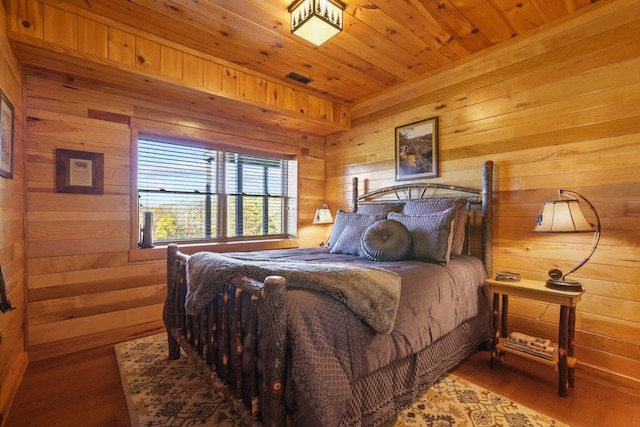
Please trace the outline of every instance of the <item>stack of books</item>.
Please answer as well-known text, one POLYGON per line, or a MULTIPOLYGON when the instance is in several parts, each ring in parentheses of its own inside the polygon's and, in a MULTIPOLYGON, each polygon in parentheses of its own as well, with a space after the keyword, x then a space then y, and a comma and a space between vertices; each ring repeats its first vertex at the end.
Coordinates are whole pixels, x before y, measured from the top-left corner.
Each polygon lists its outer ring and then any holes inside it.
POLYGON ((505 339, 504 344, 507 347, 540 357, 551 360, 557 347, 549 340, 535 337, 524 334, 523 333, 513 332, 505 339))

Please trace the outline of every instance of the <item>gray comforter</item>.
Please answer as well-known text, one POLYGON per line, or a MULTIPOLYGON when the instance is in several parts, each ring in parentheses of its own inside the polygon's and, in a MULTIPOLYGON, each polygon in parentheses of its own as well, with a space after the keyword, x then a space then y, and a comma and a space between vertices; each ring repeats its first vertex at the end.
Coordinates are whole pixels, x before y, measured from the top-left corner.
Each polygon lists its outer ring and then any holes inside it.
POLYGON ((185 305, 187 312, 192 315, 199 314, 214 298, 232 278, 242 275, 264 283, 268 276, 280 276, 286 278, 287 288, 300 288, 320 292, 340 301, 377 332, 387 334, 393 329, 400 296, 400 278, 398 274, 378 268, 341 263, 328 263, 286 260, 275 261, 271 259, 253 260, 240 259, 218 253, 206 252, 199 252, 190 257, 187 263, 187 277, 188 287, 185 305))
POLYGON ((341 302, 321 292, 293 288, 287 292, 286 303, 289 344, 291 359, 287 401, 290 409, 294 411, 294 423, 298 426, 322 425, 327 427, 340 425, 352 397, 352 385, 374 371, 385 368, 394 361, 417 353, 447 334, 465 321, 478 315, 481 305, 479 288, 484 284, 485 274, 482 264, 478 259, 468 256, 456 257, 446 266, 418 261, 408 261, 380 263, 353 256, 331 255, 323 248, 228 254, 234 258, 249 261, 279 260, 304 261, 316 263, 337 262, 361 266, 382 268, 397 273, 401 278, 401 295, 393 329, 390 334, 379 334, 341 302))

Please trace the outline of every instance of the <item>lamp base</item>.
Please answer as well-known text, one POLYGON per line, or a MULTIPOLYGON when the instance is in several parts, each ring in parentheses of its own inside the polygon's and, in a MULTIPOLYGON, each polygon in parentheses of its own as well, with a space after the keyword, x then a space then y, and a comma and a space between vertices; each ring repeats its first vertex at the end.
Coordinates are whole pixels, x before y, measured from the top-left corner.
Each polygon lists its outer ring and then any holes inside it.
POLYGON ((570 292, 582 292, 583 288, 579 282, 569 279, 548 279, 546 283, 546 287, 558 290, 570 292))

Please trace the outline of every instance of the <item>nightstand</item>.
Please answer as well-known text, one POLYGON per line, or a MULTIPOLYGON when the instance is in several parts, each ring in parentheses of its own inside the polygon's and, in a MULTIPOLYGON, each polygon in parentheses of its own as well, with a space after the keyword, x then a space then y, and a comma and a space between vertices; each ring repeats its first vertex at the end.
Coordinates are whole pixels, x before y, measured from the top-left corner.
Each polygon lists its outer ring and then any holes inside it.
POLYGON ((545 282, 523 279, 519 281, 500 281, 488 278, 487 283, 493 296, 493 338, 490 365, 492 369, 496 368, 500 353, 504 352, 511 353, 548 365, 558 370, 559 374, 559 395, 566 398, 568 394, 568 387, 574 387, 574 368, 577 360, 574 356, 575 324, 576 318, 575 314, 576 306, 580 300, 583 292, 569 292, 547 288, 545 282), (513 296, 560 305, 558 341, 558 348, 551 360, 533 355, 505 346, 504 341, 508 334, 508 296, 513 296), (502 306, 500 311, 500 298, 502 294, 502 306))

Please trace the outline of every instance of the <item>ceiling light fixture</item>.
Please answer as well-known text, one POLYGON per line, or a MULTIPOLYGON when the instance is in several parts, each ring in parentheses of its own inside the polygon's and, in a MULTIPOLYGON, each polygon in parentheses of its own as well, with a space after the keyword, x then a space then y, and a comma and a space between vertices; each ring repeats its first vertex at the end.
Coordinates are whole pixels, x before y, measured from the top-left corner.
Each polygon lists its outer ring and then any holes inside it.
POLYGON ((343 12, 346 6, 340 0, 297 0, 289 6, 288 10, 291 16, 291 32, 296 35, 318 46, 322 45, 325 42, 342 31, 343 23, 343 12))

